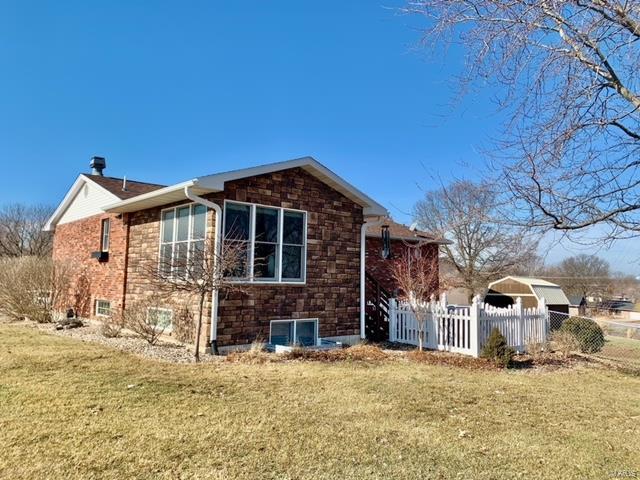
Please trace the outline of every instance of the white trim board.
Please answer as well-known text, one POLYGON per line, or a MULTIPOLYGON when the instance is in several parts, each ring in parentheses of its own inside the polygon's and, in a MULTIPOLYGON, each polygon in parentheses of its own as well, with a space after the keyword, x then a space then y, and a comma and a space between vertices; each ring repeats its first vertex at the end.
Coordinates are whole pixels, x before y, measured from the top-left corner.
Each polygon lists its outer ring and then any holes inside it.
POLYGON ((91 216, 104 213, 104 207, 110 203, 116 201, 120 201, 118 197, 97 183, 93 181, 87 176, 81 173, 75 181, 61 202, 46 223, 44 227, 44 231, 54 231, 56 225, 68 223, 90 217, 91 216))
POLYGON ((388 216, 388 211, 383 206, 311 157, 308 156, 296 159, 199 177, 126 200, 117 202, 106 206, 105 210, 110 212, 125 213, 158 206, 185 199, 184 187, 190 187, 196 195, 224 191, 226 182, 296 168, 301 168, 363 207, 365 217, 380 216, 388 216))

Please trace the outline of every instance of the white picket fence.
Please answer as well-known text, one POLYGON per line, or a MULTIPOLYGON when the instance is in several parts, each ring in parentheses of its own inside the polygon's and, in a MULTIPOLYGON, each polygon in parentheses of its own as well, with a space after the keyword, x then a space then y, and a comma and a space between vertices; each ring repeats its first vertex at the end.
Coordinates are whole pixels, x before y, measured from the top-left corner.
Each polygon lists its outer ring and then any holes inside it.
MULTIPOLYGON (((423 335, 423 344, 425 348, 454 352, 478 357, 482 348, 494 327, 498 328, 506 338, 509 345, 519 352, 524 352, 529 343, 540 343, 546 340, 549 332, 549 319, 543 298, 537 308, 523 308, 519 297, 515 304, 507 308, 497 308, 480 302, 479 297, 475 298, 470 306, 448 309, 445 295, 438 301, 433 300, 428 303, 423 335)), ((418 345, 419 335, 418 323, 408 304, 391 299, 389 309, 389 333, 390 341, 414 345, 418 345)))

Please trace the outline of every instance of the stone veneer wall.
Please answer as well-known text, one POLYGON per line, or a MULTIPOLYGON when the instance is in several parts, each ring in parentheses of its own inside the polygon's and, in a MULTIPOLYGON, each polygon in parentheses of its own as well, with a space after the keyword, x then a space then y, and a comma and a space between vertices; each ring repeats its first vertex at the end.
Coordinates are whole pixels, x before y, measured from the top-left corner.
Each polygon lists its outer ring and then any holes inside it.
MULTIPOLYGON (((359 335, 359 296, 360 230, 363 219, 362 208, 302 169, 297 168, 225 183, 225 191, 207 196, 222 207, 225 199, 307 211, 307 284, 248 284, 245 293, 234 292, 227 295, 221 293, 218 312, 218 341, 220 346, 248 344, 257 339, 268 340, 270 321, 275 319, 318 318, 320 337, 359 335)), ((143 264, 158 259, 161 208, 154 208, 131 214, 130 229, 127 304, 149 293, 151 286, 144 274, 143 264)), ((211 304, 209 298, 203 333, 204 344, 210 335, 210 312, 211 304)), ((176 325, 176 330, 182 332, 182 339, 189 340, 187 332, 193 332, 193 325, 176 325)), ((213 236, 215 215, 209 210, 209 236, 213 236)))

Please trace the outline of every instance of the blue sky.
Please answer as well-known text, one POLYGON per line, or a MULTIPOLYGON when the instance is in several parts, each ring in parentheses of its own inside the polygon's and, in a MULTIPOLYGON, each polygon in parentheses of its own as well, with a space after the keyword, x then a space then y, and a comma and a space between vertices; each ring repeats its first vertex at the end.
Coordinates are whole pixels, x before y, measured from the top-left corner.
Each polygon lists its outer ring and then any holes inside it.
MULTIPOLYGON (((454 50, 435 58, 416 48, 420 19, 398 15, 399 1, 223 1, 155 2, 130 1, 0 2, 0 160, 4 169, 0 181, 0 204, 11 201, 57 203, 80 170, 86 172, 91 155, 104 155, 109 165, 106 174, 167 184, 207 173, 311 155, 384 204, 398 220, 409 221, 408 212, 424 190, 437 186, 437 178, 472 177, 484 166, 479 151, 490 136, 498 135, 498 122, 487 91, 471 96, 452 106, 454 78, 462 63, 461 52, 454 50)), ((607 253, 612 261, 629 257, 629 247, 621 253, 607 253)))

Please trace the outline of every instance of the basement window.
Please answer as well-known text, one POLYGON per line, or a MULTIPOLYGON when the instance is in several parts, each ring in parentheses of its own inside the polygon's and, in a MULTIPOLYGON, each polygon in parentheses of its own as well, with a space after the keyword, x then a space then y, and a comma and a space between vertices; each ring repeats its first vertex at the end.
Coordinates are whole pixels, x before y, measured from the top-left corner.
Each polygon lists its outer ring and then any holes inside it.
POLYGON ((111 315, 111 303, 110 301, 98 299, 95 304, 95 315, 98 316, 103 317, 107 317, 111 315))
POLYGON ((270 330, 270 343, 273 345, 288 345, 311 346, 317 345, 318 333, 318 319, 304 319, 302 320, 275 320, 271 321, 270 330))
POLYGON ((158 330, 171 331, 172 329, 173 312, 171 309, 151 307, 147 311, 147 322, 151 325, 155 326, 158 330))

